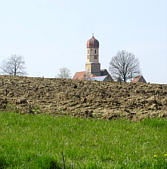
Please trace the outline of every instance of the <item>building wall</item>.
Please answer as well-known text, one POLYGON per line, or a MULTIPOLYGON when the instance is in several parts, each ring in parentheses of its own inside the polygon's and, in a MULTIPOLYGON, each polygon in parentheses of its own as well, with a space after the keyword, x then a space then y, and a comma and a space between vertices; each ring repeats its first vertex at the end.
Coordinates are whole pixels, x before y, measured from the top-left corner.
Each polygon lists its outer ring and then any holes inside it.
POLYGON ((97 48, 87 48, 87 63, 93 62, 94 63, 99 63, 99 49, 97 48))
POLYGON ((85 67, 87 75, 88 74, 89 76, 89 74, 93 74, 99 76, 101 75, 100 68, 100 63, 86 63, 85 67))
POLYGON ((100 70, 99 55, 99 49, 97 48, 87 48, 87 59, 86 63, 85 68, 87 74, 94 74, 98 76, 100 76, 100 70))

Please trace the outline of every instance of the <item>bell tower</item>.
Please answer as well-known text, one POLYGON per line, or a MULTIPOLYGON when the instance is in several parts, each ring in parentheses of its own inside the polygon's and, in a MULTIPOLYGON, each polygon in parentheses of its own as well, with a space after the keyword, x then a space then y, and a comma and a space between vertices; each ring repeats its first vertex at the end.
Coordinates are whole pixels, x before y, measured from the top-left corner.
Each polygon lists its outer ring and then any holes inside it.
POLYGON ((95 39, 93 35, 92 38, 87 41, 87 60, 85 66, 87 76, 88 75, 92 74, 98 76, 102 75, 101 74, 100 70, 99 55, 99 44, 98 40, 95 39))

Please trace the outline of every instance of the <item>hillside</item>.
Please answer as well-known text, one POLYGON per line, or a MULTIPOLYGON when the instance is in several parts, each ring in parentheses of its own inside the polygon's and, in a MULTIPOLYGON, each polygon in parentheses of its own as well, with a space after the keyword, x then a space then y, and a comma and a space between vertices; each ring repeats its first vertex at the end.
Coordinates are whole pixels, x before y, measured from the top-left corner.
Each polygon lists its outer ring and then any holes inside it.
POLYGON ((14 109, 23 113, 45 113, 59 115, 63 115, 67 114, 75 116, 79 116, 101 118, 107 119, 120 118, 126 118, 134 120, 139 120, 148 117, 167 117, 167 85, 153 84, 133 83, 124 83, 120 84, 115 82, 111 83, 111 82, 82 81, 78 81, 67 79, 36 78, 27 77, 0 76, 0 109, 14 109))
POLYGON ((130 122, 127 120, 113 120, 109 121, 103 120, 77 118, 65 116, 66 117, 57 117, 44 114, 38 115, 21 115, 17 113, 0 112, 0 169, 63 169, 62 152, 63 151, 65 159, 66 169, 136 169, 167 169, 167 119, 146 119, 139 122, 130 122))

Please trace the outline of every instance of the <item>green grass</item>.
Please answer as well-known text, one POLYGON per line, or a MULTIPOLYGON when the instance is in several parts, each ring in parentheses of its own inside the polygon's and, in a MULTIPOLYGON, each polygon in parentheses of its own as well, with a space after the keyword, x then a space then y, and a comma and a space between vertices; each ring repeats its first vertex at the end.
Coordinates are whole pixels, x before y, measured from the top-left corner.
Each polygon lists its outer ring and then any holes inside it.
POLYGON ((62 152, 64 152, 67 169, 71 168, 72 163, 75 169, 108 169, 112 168, 119 169, 158 169, 162 168, 163 169, 167 168, 167 157, 163 156, 167 153, 167 119, 149 119, 139 122, 134 122, 126 120, 114 120, 110 121, 91 119, 86 119, 67 117, 55 117, 48 115, 22 115, 14 113, 0 112, 0 169, 6 168, 11 169, 58 169, 62 168, 62 152), (157 158, 153 156, 157 154, 157 158))

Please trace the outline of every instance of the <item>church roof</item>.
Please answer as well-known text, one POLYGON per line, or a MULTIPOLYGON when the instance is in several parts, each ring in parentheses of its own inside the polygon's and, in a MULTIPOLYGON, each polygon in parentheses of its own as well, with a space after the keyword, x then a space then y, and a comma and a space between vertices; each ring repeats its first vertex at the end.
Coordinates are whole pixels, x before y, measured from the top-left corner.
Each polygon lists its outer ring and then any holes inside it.
POLYGON ((76 72, 73 78, 75 80, 85 80, 86 78, 86 72, 84 71, 80 72, 76 72))
POLYGON ((73 78, 75 80, 86 80, 91 77, 96 77, 96 75, 90 74, 91 75, 86 75, 86 72, 84 71, 80 72, 76 72, 73 78))
POLYGON ((140 82, 147 83, 143 76, 140 75, 136 77, 130 82, 137 83, 135 82, 140 82))
POLYGON ((92 38, 87 41, 87 48, 99 48, 99 41, 98 40, 94 38, 94 36, 92 36, 92 38))
POLYGON ((89 80, 104 81, 106 79, 110 79, 108 80, 113 81, 112 77, 111 77, 106 69, 103 69, 99 72, 101 72, 101 75, 99 76, 93 75, 95 74, 86 75, 86 72, 85 71, 77 72, 75 74, 73 78, 75 80, 89 80))

